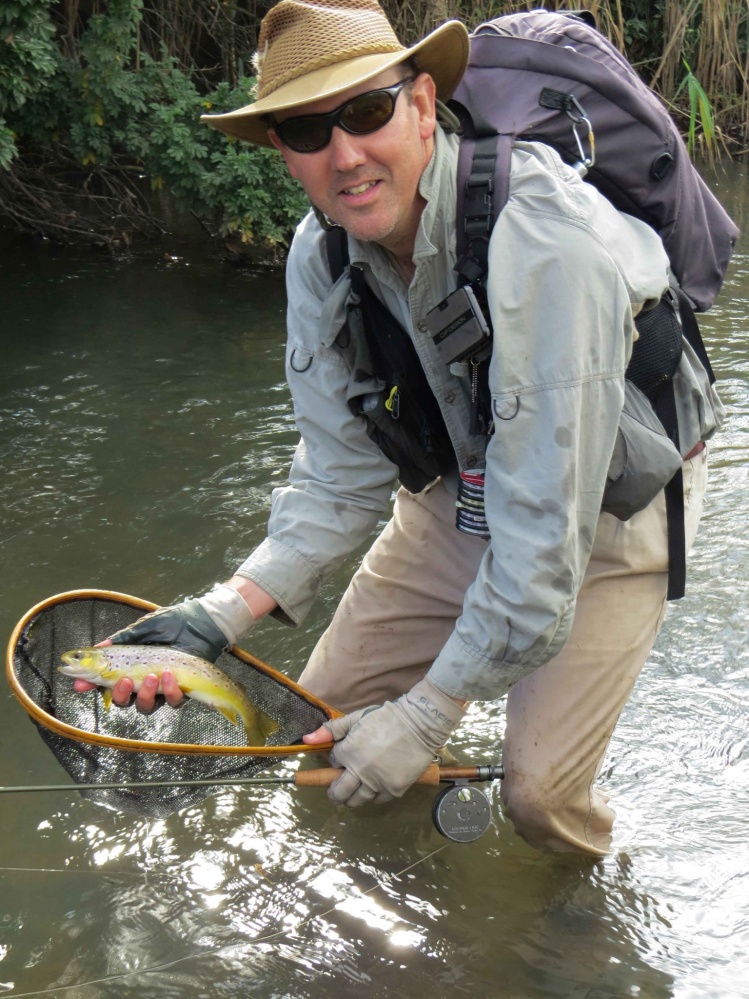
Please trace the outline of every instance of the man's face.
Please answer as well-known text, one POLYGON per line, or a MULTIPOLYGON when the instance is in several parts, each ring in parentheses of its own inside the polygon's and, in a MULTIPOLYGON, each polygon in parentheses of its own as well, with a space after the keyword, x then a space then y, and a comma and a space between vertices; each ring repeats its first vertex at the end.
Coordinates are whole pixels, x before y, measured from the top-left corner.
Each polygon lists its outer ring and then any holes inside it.
MULTIPOLYGON (((393 116, 381 129, 365 135, 353 135, 335 125, 327 147, 312 153, 298 153, 283 145, 273 129, 269 129, 270 139, 283 155, 291 175, 300 181, 312 203, 329 218, 358 240, 378 242, 396 254, 410 254, 424 204, 418 192, 418 183, 434 149, 435 109, 434 81, 426 74, 420 74, 411 87, 401 91, 397 99, 393 116)), ((391 86, 410 76, 405 66, 397 66, 349 90, 304 106, 304 115, 323 114, 332 111, 357 95, 376 89, 391 86)), ((278 115, 279 122, 299 114, 278 115)))

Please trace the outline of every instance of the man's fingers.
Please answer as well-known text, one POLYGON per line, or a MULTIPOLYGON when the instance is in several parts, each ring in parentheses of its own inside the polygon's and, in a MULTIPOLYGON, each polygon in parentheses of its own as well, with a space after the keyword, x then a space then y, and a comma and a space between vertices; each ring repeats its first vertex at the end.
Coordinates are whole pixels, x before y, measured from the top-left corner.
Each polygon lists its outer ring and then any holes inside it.
MULTIPOLYGON (((378 793, 367 785, 362 783, 358 776, 349 770, 345 770, 343 774, 328 788, 328 798, 336 804, 342 804, 351 809, 371 802, 376 799, 378 793)), ((390 800, 388 795, 382 800, 390 800)))
MULTIPOLYGON (((140 712, 149 713, 154 710, 157 693, 159 685, 159 678, 154 674, 148 674, 143 680, 136 696, 136 707, 140 712)), ((116 691, 120 684, 125 682, 126 681, 119 681, 114 690, 116 691)))
MULTIPOLYGON (((350 808, 354 808, 377 800, 378 796, 375 790, 361 783, 358 789, 343 803, 350 808)), ((384 800, 390 800, 387 796, 384 800)))
POLYGON ((328 743, 332 741, 332 736, 329 728, 324 725, 310 733, 303 736, 303 742, 308 745, 316 745, 328 743))
POLYGON ((76 692, 85 692, 90 690, 95 689, 96 685, 85 680, 81 679, 75 679, 73 685, 76 692))
POLYGON ((164 670, 161 678, 162 688, 162 692, 166 700, 167 704, 174 708, 178 707, 184 702, 184 696, 173 674, 169 670, 164 670))
MULTIPOLYGON (((184 695, 171 671, 165 670, 161 678, 163 700, 157 694, 159 687, 159 677, 155 674, 149 674, 143 681, 137 695, 135 702, 137 709, 143 713, 151 713, 164 700, 173 708, 180 707, 184 700, 184 695)), ((112 689, 112 702, 121 707, 125 707, 130 704, 134 690, 134 684, 132 679, 127 676, 118 681, 112 689)), ((85 692, 96 688, 96 684, 77 678, 74 682, 74 689, 78 692, 85 692)))
MULTIPOLYGON (((112 701, 119 706, 127 706, 133 693, 134 686, 132 680, 128 678, 123 678, 112 689, 112 701)), ((80 693, 89 691, 97 688, 97 684, 79 678, 74 680, 74 687, 75 691, 80 693)))
POLYGON ((133 680, 129 678, 124 678, 119 680, 112 690, 112 701, 119 706, 124 707, 129 704, 134 688, 133 680))
POLYGON ((361 786, 361 782, 355 774, 345 769, 343 774, 336 780, 332 783, 328 789, 328 796, 331 801, 336 804, 348 804, 353 795, 358 791, 361 786))

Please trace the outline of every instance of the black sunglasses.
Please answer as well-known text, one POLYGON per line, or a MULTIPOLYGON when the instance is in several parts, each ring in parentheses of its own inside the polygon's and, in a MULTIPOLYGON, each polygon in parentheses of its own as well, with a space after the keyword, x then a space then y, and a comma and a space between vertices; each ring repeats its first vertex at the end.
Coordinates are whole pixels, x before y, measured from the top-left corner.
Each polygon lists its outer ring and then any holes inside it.
POLYGON ((360 94, 329 113, 295 117, 273 125, 277 135, 288 148, 298 153, 311 153, 323 149, 330 141, 333 127, 337 125, 349 134, 360 135, 372 133, 387 124, 393 116, 397 99, 401 90, 414 79, 406 79, 390 87, 374 90, 360 94))

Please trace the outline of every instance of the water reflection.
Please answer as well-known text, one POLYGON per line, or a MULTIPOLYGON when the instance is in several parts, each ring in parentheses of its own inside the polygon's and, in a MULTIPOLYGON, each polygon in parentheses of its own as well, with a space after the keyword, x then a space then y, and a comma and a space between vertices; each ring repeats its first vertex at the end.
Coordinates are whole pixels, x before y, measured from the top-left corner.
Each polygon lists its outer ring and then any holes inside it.
MULTIPOLYGON (((489 791, 495 823, 482 839, 467 848, 443 840, 431 825, 432 790, 417 788, 401 802, 348 814, 336 811, 318 791, 286 788, 231 790, 159 822, 112 814, 76 797, 30 796, 0 799, 0 995, 52 994, 67 997, 307 997, 500 995, 509 999, 746 996, 749 943, 749 757, 746 728, 749 549, 744 526, 749 482, 749 258, 739 253, 722 300, 703 325, 731 418, 711 450, 711 486, 704 524, 690 565, 687 597, 674 608, 613 739, 603 777, 618 812, 615 854, 598 863, 541 856, 516 839, 499 814, 496 789, 489 791)), ((127 263, 20 252, 4 256, 5 363, 0 371, 0 501, 4 567, 0 607, 6 635, 25 610, 47 595, 79 586, 103 586, 165 602, 201 590, 230 570, 262 536, 272 486, 282 481, 295 438, 283 376, 283 298, 277 277, 239 274, 180 246, 178 263, 164 264, 160 250, 127 263)), ((7 691, 2 696, 0 782, 59 783, 61 771, 7 691)), ((332 581, 304 631, 267 626, 253 634, 252 652, 297 677, 357 559, 354 555, 332 581)), ((501 705, 476 706, 455 750, 469 758, 492 761, 504 725, 501 705)), ((744 172, 718 180, 739 221, 748 216, 744 172)))

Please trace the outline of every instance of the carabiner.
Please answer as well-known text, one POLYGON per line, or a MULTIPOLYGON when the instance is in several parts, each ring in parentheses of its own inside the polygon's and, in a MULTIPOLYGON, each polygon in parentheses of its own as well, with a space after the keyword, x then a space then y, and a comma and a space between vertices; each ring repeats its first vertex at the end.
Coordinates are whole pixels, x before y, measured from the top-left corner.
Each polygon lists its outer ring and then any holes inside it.
POLYGON ((579 155, 579 161, 572 166, 583 178, 595 163, 595 138, 591 122, 584 109, 575 96, 567 93, 564 105, 565 112, 572 123, 573 132, 579 155), (587 127, 587 140, 590 152, 586 156, 579 129, 583 124, 587 127))

